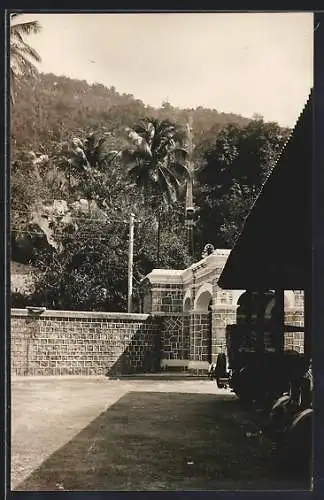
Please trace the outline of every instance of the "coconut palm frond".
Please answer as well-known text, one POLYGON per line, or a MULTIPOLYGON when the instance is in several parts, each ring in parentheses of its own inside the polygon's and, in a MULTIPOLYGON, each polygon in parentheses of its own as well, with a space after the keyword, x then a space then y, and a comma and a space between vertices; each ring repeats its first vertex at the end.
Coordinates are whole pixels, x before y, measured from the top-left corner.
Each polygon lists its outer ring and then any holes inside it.
POLYGON ((192 177, 190 170, 186 164, 181 162, 173 162, 167 167, 173 172, 173 176, 174 175, 182 181, 185 181, 191 179, 192 177))
POLYGON ((39 55, 35 49, 24 43, 22 44, 12 43, 10 46, 10 56, 13 57, 18 54, 20 56, 28 57, 34 61, 37 62, 41 62, 41 59, 39 55))
POLYGON ((153 156, 152 148, 150 146, 147 142, 143 141, 143 143, 141 145, 141 151, 144 157, 148 157, 152 158, 153 156))
POLYGON ((184 188, 186 185, 186 178, 180 175, 175 175, 175 173, 171 168, 167 167, 165 167, 166 172, 167 171, 171 184, 172 184, 178 199, 182 198, 184 190, 184 188))
POLYGON ((161 173, 160 182, 161 190, 164 195, 169 202, 174 203, 177 199, 177 190, 170 179, 167 176, 163 170, 164 169, 160 169, 160 175, 161 173))
POLYGON ((19 37, 23 35, 38 34, 41 30, 41 26, 39 22, 37 21, 26 21, 19 23, 15 24, 10 27, 10 35, 19 37))
POLYGON ((128 149, 124 150, 123 150, 121 154, 121 159, 124 164, 128 166, 132 163, 138 163, 136 162, 136 158, 134 155, 134 150, 128 149))
POLYGON ((135 183, 138 188, 145 192, 150 190, 151 186, 150 171, 145 168, 146 167, 140 167, 136 165, 134 166, 128 170, 128 173, 130 177, 135 183))
POLYGON ((156 119, 145 118, 128 134, 132 144, 132 147, 122 153, 122 159, 129 167, 128 173, 132 178, 136 180, 136 185, 147 193, 153 193, 161 199, 166 200, 170 203, 175 202, 178 197, 183 181, 189 177, 189 172, 185 165, 185 161, 187 157, 187 152, 183 145, 177 141, 177 127, 167 120, 163 121, 156 119))
POLYGON ((154 145, 155 149, 161 151, 168 151, 174 148, 175 147, 175 143, 173 139, 169 137, 163 137, 161 138, 157 137, 154 145))
POLYGON ((150 148, 147 146, 145 146, 137 149, 133 154, 134 158, 138 159, 137 160, 137 161, 146 163, 152 161, 152 154, 150 148))
MULTIPOLYGON (((24 41, 24 36, 34 33, 39 33, 41 27, 38 21, 31 21, 27 22, 24 22, 11 25, 10 30, 10 65, 11 87, 10 94, 11 92, 11 102, 14 103, 14 88, 23 76, 29 76, 36 77, 38 74, 38 70, 34 63, 38 63, 41 62, 41 58, 37 51, 35 50, 24 41)), ((14 19, 23 14, 22 12, 11 13, 11 20, 14 19)))
POLYGON ((186 160, 188 158, 189 154, 188 149, 184 147, 177 147, 175 153, 175 155, 179 158, 183 158, 181 159, 186 160))
POLYGON ((181 179, 179 175, 179 178, 176 174, 169 166, 165 165, 163 170, 168 176, 170 180, 173 184, 174 186, 178 186, 182 184, 183 183, 183 179, 181 179))
POLYGON ((38 75, 38 71, 36 66, 22 55, 18 54, 16 54, 12 57, 11 64, 11 68, 12 72, 11 74, 15 81, 16 80, 23 75, 26 76, 31 76, 35 77, 38 75))
POLYGON ((107 154, 107 161, 111 164, 116 160, 119 158, 121 158, 121 152, 119 151, 109 151, 107 154))
POLYGON ((94 133, 90 133, 86 138, 84 142, 84 145, 85 149, 91 150, 95 147, 96 139, 95 135, 94 133))
POLYGON ((101 153, 106 142, 106 137, 102 137, 104 138, 100 138, 97 143, 95 147, 95 151, 97 155, 98 154, 101 153))
POLYGON ((144 123, 136 126, 133 130, 134 135, 133 133, 134 140, 138 140, 140 139, 144 140, 147 144, 150 144, 154 136, 154 130, 152 134, 152 130, 148 128, 146 123, 144 123))
POLYGON ((144 129, 141 133, 137 133, 135 129, 133 130, 129 130, 128 133, 128 139, 138 146, 145 140, 147 143, 147 139, 145 137, 145 131, 144 129))

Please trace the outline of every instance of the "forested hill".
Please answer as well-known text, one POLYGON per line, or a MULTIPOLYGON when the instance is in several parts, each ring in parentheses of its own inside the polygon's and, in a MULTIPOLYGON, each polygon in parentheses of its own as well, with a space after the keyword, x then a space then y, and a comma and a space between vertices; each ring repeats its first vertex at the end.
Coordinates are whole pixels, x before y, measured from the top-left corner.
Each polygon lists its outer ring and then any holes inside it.
POLYGON ((223 113, 216 110, 200 107, 193 109, 182 109, 174 107, 168 102, 163 103, 161 108, 155 108, 148 106, 131 94, 121 94, 112 86, 108 88, 98 83, 90 85, 85 81, 78 80, 52 74, 40 74, 37 80, 25 80, 21 83, 12 114, 12 131, 13 145, 18 147, 23 146, 34 148, 49 141, 56 141, 65 140, 80 130, 100 129, 104 127, 109 131, 118 131, 120 127, 131 126, 145 116, 155 117, 161 119, 167 118, 179 124, 184 124, 192 115, 193 132, 196 144, 207 139, 209 134, 214 136, 216 132, 230 123, 244 126, 248 124, 250 120, 239 115, 228 113, 223 113))
POLYGON ((160 108, 149 107, 132 95, 119 93, 115 88, 50 74, 40 74, 37 79, 22 79, 17 82, 12 115, 11 202, 11 256, 14 261, 31 265, 37 274, 33 292, 27 296, 16 295, 11 304, 24 308, 28 302, 50 308, 68 309, 126 311, 127 305, 128 217, 133 211, 138 219, 134 241, 134 299, 139 300, 139 282, 152 268, 183 269, 201 258, 201 252, 207 242, 218 248, 232 248, 253 203, 290 134, 276 123, 267 123, 259 115, 250 119, 205 108, 179 109, 165 101, 160 108), (190 163, 194 172, 193 194, 196 210, 193 235, 189 242, 185 221, 185 181, 190 163), (184 126, 190 120, 192 128, 194 147, 191 151, 191 134, 184 140, 184 126))

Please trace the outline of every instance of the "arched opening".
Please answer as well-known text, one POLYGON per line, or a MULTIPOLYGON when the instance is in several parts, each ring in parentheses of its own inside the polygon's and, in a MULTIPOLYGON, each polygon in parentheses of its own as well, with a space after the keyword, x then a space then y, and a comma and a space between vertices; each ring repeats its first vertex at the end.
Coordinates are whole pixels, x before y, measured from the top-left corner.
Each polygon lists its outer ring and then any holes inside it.
POLYGON ((210 303, 212 300, 212 285, 209 283, 205 283, 205 284, 201 286, 197 293, 197 296, 195 300, 195 306, 194 308, 196 313, 208 313, 210 303))
POLYGON ((195 322, 194 343, 195 359, 211 363, 212 357, 212 303, 213 305, 212 287, 212 283, 205 283, 199 288, 194 304, 194 324, 195 322))

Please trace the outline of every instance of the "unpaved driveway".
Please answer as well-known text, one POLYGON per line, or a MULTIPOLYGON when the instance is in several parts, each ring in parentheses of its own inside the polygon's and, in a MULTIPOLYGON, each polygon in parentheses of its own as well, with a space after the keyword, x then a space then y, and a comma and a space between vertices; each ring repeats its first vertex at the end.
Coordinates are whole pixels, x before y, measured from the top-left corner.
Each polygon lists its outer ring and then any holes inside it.
MULTIPOLYGON (((12 381, 12 489, 25 490, 91 490, 166 490, 256 488, 266 489, 274 487, 275 478, 269 457, 269 444, 245 438, 245 431, 251 429, 251 420, 228 390, 218 390, 215 383, 205 380, 109 380, 103 377, 51 377, 41 378, 21 378, 12 381)), ((280 481, 276 487, 294 487, 294 484, 280 481)))

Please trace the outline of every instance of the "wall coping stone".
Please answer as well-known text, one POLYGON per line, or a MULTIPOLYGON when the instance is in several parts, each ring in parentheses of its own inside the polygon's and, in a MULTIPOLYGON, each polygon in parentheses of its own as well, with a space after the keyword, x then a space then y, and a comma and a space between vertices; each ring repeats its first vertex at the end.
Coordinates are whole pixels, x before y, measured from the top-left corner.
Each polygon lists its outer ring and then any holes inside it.
POLYGON ((52 318, 61 318, 84 319, 84 320, 91 319, 101 319, 138 321, 142 321, 146 320, 151 317, 151 314, 128 313, 122 312, 104 312, 82 311, 49 310, 46 310, 40 314, 36 313, 28 312, 27 309, 20 309, 12 308, 11 311, 11 317, 15 317, 52 318))
POLYGON ((231 250, 223 249, 217 249, 210 255, 205 257, 199 261, 192 264, 192 265, 182 272, 182 280, 185 285, 187 285, 192 282, 193 276, 194 274, 196 280, 200 280, 204 279, 207 275, 211 274, 216 276, 215 271, 216 268, 219 267, 223 268, 229 255, 231 250))
POLYGON ((180 312, 153 312, 149 315, 153 318, 156 317, 161 317, 178 316, 182 316, 184 315, 183 311, 178 311, 180 312))
POLYGON ((188 268, 183 270, 167 269, 154 269, 142 280, 141 284, 147 284, 148 282, 151 284, 180 284, 187 283, 191 281, 194 272, 196 279, 201 279, 207 274, 213 272, 217 266, 221 266, 223 268, 231 251, 227 249, 217 249, 211 254, 203 258, 199 261, 194 263, 188 268))
POLYGON ((163 269, 153 269, 143 280, 143 282, 147 280, 152 284, 177 284, 181 285, 182 283, 181 276, 184 270, 163 269))

